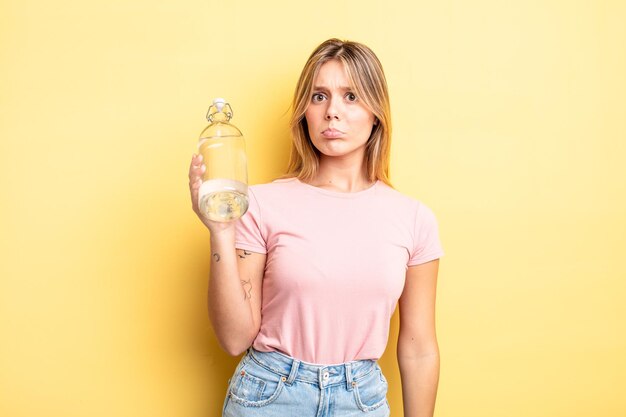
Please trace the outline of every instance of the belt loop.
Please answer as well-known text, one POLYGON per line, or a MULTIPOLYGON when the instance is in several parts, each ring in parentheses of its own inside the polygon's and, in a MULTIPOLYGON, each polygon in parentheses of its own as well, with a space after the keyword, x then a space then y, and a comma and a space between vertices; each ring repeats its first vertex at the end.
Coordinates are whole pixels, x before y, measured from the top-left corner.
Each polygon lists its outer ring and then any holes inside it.
POLYGON ((351 370, 351 363, 347 363, 345 364, 346 382, 346 388, 348 391, 352 391, 353 388, 351 370))
POLYGON ((300 363, 300 361, 296 359, 294 359, 291 368, 290 373, 286 382, 287 385, 291 385, 294 381, 296 377, 300 363))
POLYGON ((252 356, 254 356, 253 352, 252 351, 252 347, 249 347, 246 351, 242 358, 242 361, 246 361, 245 362, 249 361, 252 356))

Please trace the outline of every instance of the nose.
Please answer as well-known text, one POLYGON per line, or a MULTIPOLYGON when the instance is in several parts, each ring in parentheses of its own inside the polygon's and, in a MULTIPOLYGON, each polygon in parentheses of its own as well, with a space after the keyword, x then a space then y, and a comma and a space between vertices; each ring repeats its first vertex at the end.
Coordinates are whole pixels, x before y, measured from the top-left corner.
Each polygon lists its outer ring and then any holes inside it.
POLYGON ((333 119, 335 120, 339 120, 339 108, 338 104, 334 98, 328 100, 328 105, 326 110, 325 119, 329 121, 333 119))

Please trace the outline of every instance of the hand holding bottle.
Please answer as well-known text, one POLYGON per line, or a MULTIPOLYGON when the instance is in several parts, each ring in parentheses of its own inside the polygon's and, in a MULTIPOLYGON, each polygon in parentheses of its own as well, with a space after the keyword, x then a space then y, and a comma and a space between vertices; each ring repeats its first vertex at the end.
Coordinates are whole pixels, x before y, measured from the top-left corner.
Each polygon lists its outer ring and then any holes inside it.
POLYGON ((223 222, 213 221, 207 218, 201 211, 199 207, 199 189, 203 182, 202 178, 204 173, 206 170, 202 155, 193 154, 189 170, 189 185, 193 211, 197 214, 200 219, 210 231, 212 235, 215 235, 225 231, 234 233, 234 222, 223 222))
POLYGON ((216 98, 210 106, 206 117, 210 124, 200 133, 198 144, 198 152, 205 164, 205 170, 201 172, 202 183, 198 190, 198 208, 202 216, 214 221, 225 222, 230 222, 241 217, 248 210, 247 160, 243 135, 237 127, 230 123, 233 113, 231 106, 224 99, 216 98))

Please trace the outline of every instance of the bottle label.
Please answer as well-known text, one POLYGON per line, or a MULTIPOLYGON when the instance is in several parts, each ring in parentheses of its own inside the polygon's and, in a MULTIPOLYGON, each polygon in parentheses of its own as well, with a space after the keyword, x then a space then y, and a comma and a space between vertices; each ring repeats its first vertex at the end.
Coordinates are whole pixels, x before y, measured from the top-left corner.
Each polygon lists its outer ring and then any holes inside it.
POLYGON ((199 199, 207 195, 218 192, 234 192, 245 195, 247 196, 248 192, 248 188, 247 184, 239 181, 228 179, 211 179, 203 182, 199 190, 199 199))

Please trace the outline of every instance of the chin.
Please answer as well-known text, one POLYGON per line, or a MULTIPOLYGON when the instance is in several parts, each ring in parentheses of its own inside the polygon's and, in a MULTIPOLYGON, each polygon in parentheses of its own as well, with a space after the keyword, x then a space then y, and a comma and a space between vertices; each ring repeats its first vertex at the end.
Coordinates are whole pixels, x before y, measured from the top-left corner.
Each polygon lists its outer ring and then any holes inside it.
POLYGON ((337 156, 346 153, 346 150, 341 146, 336 146, 339 144, 329 143, 325 143, 320 146, 315 146, 317 150, 321 153, 325 155, 332 156, 337 156))
POLYGON ((330 157, 339 157, 346 156, 352 154, 361 150, 364 152, 365 143, 360 146, 355 146, 341 139, 324 139, 313 143, 314 146, 322 155, 330 157))
POLYGON ((342 157, 352 155, 358 152, 358 149, 343 150, 331 149, 321 149, 320 153, 328 157, 342 157))

